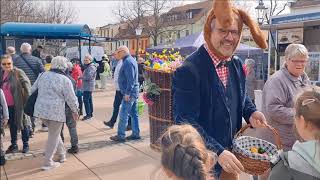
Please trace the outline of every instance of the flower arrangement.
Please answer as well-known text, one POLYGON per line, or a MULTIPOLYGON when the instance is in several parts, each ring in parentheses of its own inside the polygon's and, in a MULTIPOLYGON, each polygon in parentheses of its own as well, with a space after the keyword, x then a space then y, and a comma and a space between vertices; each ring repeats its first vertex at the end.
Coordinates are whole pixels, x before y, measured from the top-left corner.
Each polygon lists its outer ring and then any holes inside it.
POLYGON ((147 53, 146 52, 147 60, 145 63, 146 67, 156 70, 170 73, 174 71, 180 66, 182 65, 183 61, 183 57, 181 56, 179 51, 176 51, 172 48, 171 50, 165 49, 159 54, 158 54, 155 52, 151 54, 147 53))
POLYGON ((153 104, 157 99, 160 95, 160 93, 161 91, 159 86, 154 83, 152 83, 150 79, 146 79, 143 83, 143 91, 144 89, 143 98, 144 102, 149 105, 153 105, 153 104))

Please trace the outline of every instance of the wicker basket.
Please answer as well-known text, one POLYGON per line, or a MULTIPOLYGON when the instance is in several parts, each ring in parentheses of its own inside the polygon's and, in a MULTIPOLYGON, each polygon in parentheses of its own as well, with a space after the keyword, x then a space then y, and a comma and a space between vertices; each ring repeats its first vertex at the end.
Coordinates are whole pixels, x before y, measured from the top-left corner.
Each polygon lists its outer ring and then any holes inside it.
POLYGON ((245 169, 245 172, 252 175, 259 175, 263 174, 268 170, 270 169, 270 162, 275 160, 279 158, 279 154, 282 150, 282 145, 279 134, 278 133, 273 127, 269 126, 268 127, 272 132, 274 136, 276 144, 277 145, 274 145, 266 141, 254 137, 246 136, 242 136, 243 132, 251 126, 247 125, 240 129, 240 130, 235 136, 235 138, 233 144, 233 152, 240 162, 241 162, 245 169), (268 153, 272 155, 270 156, 261 155, 256 153, 251 153, 249 149, 253 147, 263 147, 267 153, 268 153))
POLYGON ((150 144, 151 148, 152 148, 159 151, 160 149, 160 143, 159 139, 164 132, 165 132, 167 128, 173 124, 172 109, 172 98, 171 89, 172 73, 169 73, 148 68, 146 68, 146 75, 151 81, 152 82, 156 84, 160 87, 161 93, 159 97, 154 103, 154 104, 148 107, 148 111, 150 124, 150 144))

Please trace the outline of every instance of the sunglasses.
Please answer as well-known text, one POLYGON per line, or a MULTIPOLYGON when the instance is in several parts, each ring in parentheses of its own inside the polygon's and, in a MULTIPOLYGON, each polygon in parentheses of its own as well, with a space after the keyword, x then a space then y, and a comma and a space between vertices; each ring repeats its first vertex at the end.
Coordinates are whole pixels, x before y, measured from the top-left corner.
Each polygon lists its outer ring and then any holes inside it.
POLYGON ((13 63, 1 63, 3 66, 10 65, 13 63))

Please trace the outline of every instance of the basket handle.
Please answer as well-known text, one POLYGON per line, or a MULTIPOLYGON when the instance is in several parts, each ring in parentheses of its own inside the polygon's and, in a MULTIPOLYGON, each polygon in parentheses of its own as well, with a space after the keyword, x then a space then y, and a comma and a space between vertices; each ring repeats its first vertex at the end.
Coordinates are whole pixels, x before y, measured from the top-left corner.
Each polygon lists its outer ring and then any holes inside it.
MULTIPOLYGON (((269 125, 267 125, 267 128, 271 130, 272 134, 273 133, 277 148, 279 149, 277 150, 282 150, 283 148, 283 144, 282 146, 281 140, 279 134, 276 129, 269 125)), ((242 135, 244 131, 250 127, 252 127, 251 124, 248 124, 243 127, 236 133, 235 138, 237 138, 241 135, 242 135)))

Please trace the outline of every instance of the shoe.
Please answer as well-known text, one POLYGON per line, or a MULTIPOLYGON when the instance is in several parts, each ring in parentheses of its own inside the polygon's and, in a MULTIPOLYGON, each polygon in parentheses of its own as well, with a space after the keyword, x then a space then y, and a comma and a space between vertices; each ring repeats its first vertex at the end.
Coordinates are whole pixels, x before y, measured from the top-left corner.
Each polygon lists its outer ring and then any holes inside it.
POLYGON ((29 146, 23 146, 22 154, 23 153, 28 153, 29 151, 29 146))
POLYGON ((6 161, 5 156, 0 156, 0 166, 1 166, 5 165, 6 161))
POLYGON ((52 165, 48 166, 42 166, 41 169, 45 171, 53 169, 60 166, 60 163, 58 162, 54 162, 52 165))
POLYGON ((110 139, 116 142, 125 142, 125 139, 119 138, 116 134, 115 136, 111 136, 110 139))
POLYGON ((111 121, 105 122, 107 121, 102 122, 107 126, 111 128, 112 130, 114 126, 114 125, 111 121))
POLYGON ((75 154, 79 152, 79 150, 78 146, 72 146, 71 148, 66 151, 71 154, 75 154))
POLYGON ((29 138, 33 138, 34 136, 34 131, 32 130, 30 130, 29 134, 29 138))
POLYGON ((132 128, 129 124, 126 129, 126 131, 128 131, 132 130, 132 128))
POLYGON ((48 132, 48 127, 42 127, 40 131, 43 132, 48 132))
POLYGON ((88 115, 84 116, 82 120, 84 120, 82 121, 88 120, 92 118, 92 116, 86 116, 88 115))
POLYGON ((60 155, 60 157, 59 162, 62 163, 66 162, 67 161, 66 156, 67 155, 64 154, 60 155))
POLYGON ((140 140, 141 138, 141 136, 135 136, 131 135, 127 137, 126 136, 126 140, 140 140))
POLYGON ((15 145, 10 145, 6 151, 5 153, 7 154, 12 153, 18 153, 18 147, 15 143, 15 145))

